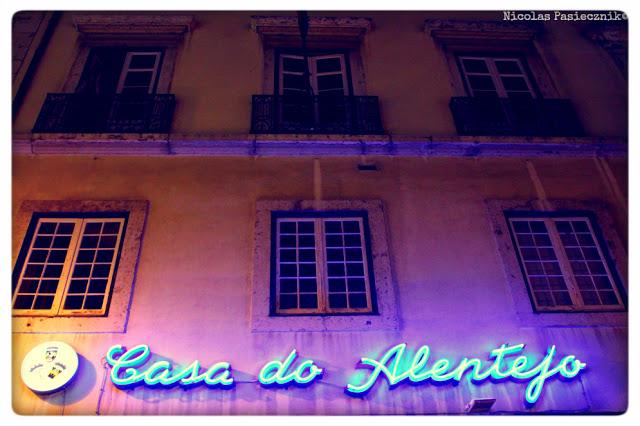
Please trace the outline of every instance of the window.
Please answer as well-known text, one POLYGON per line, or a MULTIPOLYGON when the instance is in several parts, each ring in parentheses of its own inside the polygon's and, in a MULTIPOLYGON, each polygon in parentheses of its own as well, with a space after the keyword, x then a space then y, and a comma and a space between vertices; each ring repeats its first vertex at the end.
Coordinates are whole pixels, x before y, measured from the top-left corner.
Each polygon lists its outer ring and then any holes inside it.
POLYGON ((538 311, 599 311, 624 310, 624 305, 613 267, 605 247, 597 235, 591 217, 544 214, 534 214, 528 215, 507 213, 509 226, 518 257, 534 308, 538 311))
POLYGON ((96 47, 91 50, 76 90, 77 93, 92 94, 148 94, 155 92, 162 56, 162 50, 153 48, 149 49, 138 49, 132 50, 119 47, 96 47))
POLYGON ((117 88, 117 93, 151 93, 154 88, 161 57, 161 52, 156 51, 150 52, 127 52, 117 88))
POLYGON ((34 132, 68 133, 156 133, 169 131, 175 103, 174 95, 165 93, 157 94, 158 88, 166 84, 168 70, 163 71, 163 60, 166 48, 154 48, 93 47, 87 54, 81 75, 73 93, 52 93, 48 95, 33 129, 34 132))
POLYGON ((64 215, 41 217, 35 219, 23 243, 23 258, 16 266, 14 273, 13 314, 17 316, 71 316, 82 315, 93 316, 106 314, 110 295, 115 276, 126 223, 126 215, 110 215, 106 216, 86 215, 72 217, 64 213, 64 215))
POLYGON ((272 302, 276 314, 320 314, 371 313, 375 311, 375 298, 373 292, 373 277, 370 257, 367 246, 368 235, 366 215, 344 212, 339 214, 312 214, 308 213, 301 217, 291 216, 291 212, 281 218, 279 213, 273 213, 276 229, 273 256, 275 256, 275 269, 274 280, 276 300, 272 302))
POLYGON ((306 41, 307 52, 303 52, 300 48, 302 42, 296 16, 253 16, 251 25, 260 36, 264 53, 262 93, 252 95, 251 133, 266 134, 384 134, 377 97, 368 95, 361 51, 364 38, 371 27, 371 19, 313 16, 309 17, 309 29, 306 41))
MULTIPOLYGON (((344 54, 328 54, 320 55, 308 56, 309 85, 313 93, 317 95, 345 95, 349 93, 348 88, 346 64, 344 54)), ((307 88, 304 79, 304 59, 303 55, 282 54, 279 57, 279 74, 278 78, 281 95, 305 95, 307 88)))
POLYGON ((382 201, 378 200, 256 200, 256 207, 250 316, 252 332, 339 331, 397 330, 399 326, 395 284, 392 275, 385 214, 382 201), (284 304, 280 302, 280 295, 284 296, 284 304))
POLYGON ((455 127, 459 135, 481 136, 542 136, 547 137, 582 136, 584 132, 570 99, 561 99, 557 87, 538 52, 541 47, 535 41, 540 34, 541 27, 520 22, 475 21, 430 19, 425 22, 425 30, 442 49, 442 53, 450 70, 451 82, 455 94, 449 103, 455 127))
POLYGON ((535 92, 523 65, 523 61, 517 58, 501 57, 459 56, 459 63, 470 95, 477 97, 483 96, 488 97, 512 98, 516 97, 535 98, 535 92))

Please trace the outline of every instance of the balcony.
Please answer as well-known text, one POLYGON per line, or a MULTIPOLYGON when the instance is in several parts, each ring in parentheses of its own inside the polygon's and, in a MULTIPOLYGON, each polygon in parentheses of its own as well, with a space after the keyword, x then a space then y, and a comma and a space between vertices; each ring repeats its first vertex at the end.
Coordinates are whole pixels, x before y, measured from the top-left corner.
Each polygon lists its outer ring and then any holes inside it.
POLYGON ((500 98, 476 97, 453 97, 450 102, 450 106, 457 130, 459 135, 488 136, 506 135, 511 136, 583 136, 583 129, 569 100, 563 99, 500 98))
POLYGON ((33 133, 168 133, 170 129, 175 103, 175 96, 171 94, 131 95, 106 95, 63 93, 48 94, 33 129, 33 133))
POLYGON ((330 95, 298 96, 253 95, 252 102, 252 110, 251 133, 258 134, 310 133, 327 134, 383 134, 378 104, 378 98, 374 96, 336 96, 330 95))

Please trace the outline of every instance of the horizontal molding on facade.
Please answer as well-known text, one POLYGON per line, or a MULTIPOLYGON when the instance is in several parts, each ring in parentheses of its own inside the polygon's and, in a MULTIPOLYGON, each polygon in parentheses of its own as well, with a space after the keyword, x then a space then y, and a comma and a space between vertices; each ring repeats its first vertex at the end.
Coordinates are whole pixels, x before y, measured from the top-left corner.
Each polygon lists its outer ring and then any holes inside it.
POLYGON ((541 157, 554 156, 577 157, 626 157, 628 144, 625 140, 605 138, 532 138, 510 137, 429 137, 325 135, 251 135, 247 134, 229 135, 161 134, 75 134, 71 135, 57 134, 13 135, 13 155, 95 155, 114 156, 121 155, 162 156, 167 155, 190 156, 270 156, 274 157, 325 156, 358 156, 363 155, 384 156, 435 157, 541 157))

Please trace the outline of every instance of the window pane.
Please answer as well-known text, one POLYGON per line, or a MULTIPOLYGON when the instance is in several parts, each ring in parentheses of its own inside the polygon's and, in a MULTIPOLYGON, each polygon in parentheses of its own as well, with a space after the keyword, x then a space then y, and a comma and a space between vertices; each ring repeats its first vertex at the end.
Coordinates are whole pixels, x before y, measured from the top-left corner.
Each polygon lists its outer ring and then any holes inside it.
POLYGON ((112 262, 112 261, 114 257, 114 250, 97 250, 97 255, 95 259, 96 262, 112 262))
POLYGON ((295 72, 302 73, 304 72, 304 61, 302 58, 298 58, 282 57, 282 63, 283 71, 295 72))
POLYGON ((102 224, 101 222, 89 222, 85 225, 85 229, 84 233, 85 235, 92 234, 101 234, 102 224))
POLYGON ((323 59, 316 59, 316 66, 318 73, 331 72, 341 72, 341 63, 340 58, 325 58, 323 59))
POLYGON ((280 294, 280 309, 294 309, 298 307, 297 300, 297 295, 284 294, 280 294))
POLYGON ((33 263, 41 263, 45 262, 50 251, 46 250, 33 250, 30 255, 28 261, 28 262, 33 263))
POLYGON ((31 295, 20 295, 16 297, 13 307, 13 309, 31 309, 32 304, 35 296, 31 295))
POLYGON ((291 74, 283 74, 283 88, 288 89, 292 89, 305 90, 305 81, 303 75, 291 74))
POLYGON ((87 284, 88 281, 85 279, 81 279, 79 280, 75 279, 70 281, 69 290, 68 288, 68 293, 80 293, 84 294, 86 292, 87 284))
POLYGON ((67 296, 65 300, 64 307, 64 309, 81 309, 83 303, 84 297, 85 296, 67 296))
POLYGON ((297 229, 299 234, 314 234, 314 222, 308 221, 302 221, 297 223, 297 229))
POLYGON ((341 222, 337 221, 325 221, 325 233, 328 234, 341 233, 342 231, 341 222))
POLYGON ((343 294, 329 294, 329 306, 332 308, 347 308, 347 298, 346 294, 341 293, 343 294))
POLYGON ((150 85, 152 78, 152 71, 138 71, 134 72, 128 72, 125 78, 124 85, 127 86, 140 86, 147 87, 150 85))
POLYGON ((103 224, 103 229, 102 233, 105 234, 118 234, 120 229, 120 223, 118 222, 107 222, 103 224))
POLYGON ((491 77, 491 76, 468 75, 468 80, 472 90, 495 90, 495 86, 491 77))
POLYGON ((91 279, 88 291, 88 293, 105 293, 106 291, 108 281, 105 279, 91 279))
POLYGON ((300 297, 300 308, 303 309, 316 309, 317 307, 317 298, 316 294, 301 294, 300 297))
POLYGON ((295 279, 281 279, 280 282, 280 289, 281 293, 297 293, 297 280, 295 279))
POLYGON ((83 308, 86 309, 101 309, 103 304, 104 296, 100 295, 88 295, 85 299, 83 308))
POLYGON ((343 79, 342 74, 334 74, 332 75, 317 76, 317 80, 318 90, 320 91, 333 90, 343 89, 343 79))
POLYGON ((349 294, 348 299, 350 309, 351 308, 366 308, 367 306, 366 294, 364 293, 351 293, 353 294, 349 294))
POLYGON ((329 292, 346 292, 346 280, 344 279, 337 279, 333 278, 328 280, 329 284, 329 292))
POLYGON ((501 77, 502 83, 504 87, 507 91, 528 91, 529 89, 525 79, 522 77, 513 77, 501 77))
POLYGON ((39 284, 38 280, 23 279, 19 288, 19 293, 35 293, 37 290, 39 284))
POLYGON ((154 69, 157 56, 155 55, 133 55, 130 62, 129 67, 131 69, 154 69))
POLYGON ((53 222, 41 222, 39 227, 38 232, 39 235, 46 234, 54 234, 57 226, 57 223, 53 222))
POLYGON ((54 296, 44 296, 40 295, 36 297, 33 309, 39 309, 46 310, 51 309, 54 298, 54 296))
POLYGON ((517 61, 513 60, 495 60, 495 64, 497 71, 501 74, 523 74, 517 61))
POLYGON ((463 59, 463 66, 466 72, 473 73, 488 73, 489 71, 486 64, 484 60, 480 59, 463 59))
POLYGON ((315 278, 313 279, 300 279, 300 292, 303 293, 316 293, 317 291, 316 279, 315 278))
POLYGON ((67 250, 51 250, 47 259, 48 263, 64 263, 67 254, 67 250))

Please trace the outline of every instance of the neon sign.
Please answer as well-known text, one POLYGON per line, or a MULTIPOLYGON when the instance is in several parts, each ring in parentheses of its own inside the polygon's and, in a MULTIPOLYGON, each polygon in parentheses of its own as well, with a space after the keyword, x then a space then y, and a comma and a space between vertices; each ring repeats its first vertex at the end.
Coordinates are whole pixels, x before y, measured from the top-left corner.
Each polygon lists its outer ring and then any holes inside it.
MULTIPOLYGON (((426 345, 420 347, 413 356, 408 354, 406 342, 390 348, 378 359, 364 357, 360 359, 360 367, 372 369, 362 383, 347 383, 345 390, 346 395, 363 397, 382 378, 387 380, 390 390, 404 383, 419 384, 432 383, 460 383, 466 376, 470 383, 479 383, 488 380, 499 382, 507 380, 526 382, 525 401, 529 404, 535 404, 542 394, 545 383, 555 377, 571 379, 579 375, 587 366, 573 355, 564 356, 553 366, 556 355, 556 345, 550 346, 542 360, 535 362, 530 357, 520 354, 524 350, 525 344, 510 345, 504 344, 489 352, 489 361, 464 357, 457 364, 445 358, 434 360, 428 367, 430 348, 426 345)), ((141 344, 128 350, 120 345, 111 346, 106 356, 107 361, 112 367, 110 378, 116 386, 125 388, 141 384, 157 387, 167 387, 175 385, 188 386, 203 384, 211 387, 228 388, 234 385, 231 366, 229 362, 219 362, 204 370, 197 360, 184 367, 175 367, 170 362, 162 360, 153 363, 144 370, 143 365, 149 360, 151 353, 148 345, 141 344)), ((283 361, 277 360, 269 361, 260 369, 257 380, 262 386, 310 386, 313 382, 322 379, 324 371, 311 359, 304 360, 295 368, 297 352, 294 348, 283 361)))
POLYGON ((467 373, 471 382, 482 382, 489 379, 497 381, 512 379, 519 381, 529 381, 525 393, 525 399, 527 403, 534 404, 540 396, 546 380, 558 375, 568 379, 575 377, 586 367, 586 363, 581 362, 573 355, 565 356, 555 367, 551 368, 551 364, 556 353, 555 344, 548 348, 547 354, 541 362, 534 366, 525 355, 520 355, 508 366, 503 365, 507 356, 516 354, 523 350, 526 345, 522 344, 509 346, 504 344, 498 348, 491 351, 489 357, 493 362, 490 367, 483 371, 483 361, 477 358, 463 358, 454 369, 453 363, 445 358, 436 360, 429 369, 426 365, 430 354, 430 348, 426 345, 419 348, 411 360, 410 365, 402 369, 402 363, 407 344, 403 343, 390 348, 379 360, 368 358, 361 358, 360 363, 364 366, 371 366, 373 370, 366 381, 360 385, 348 384, 345 391, 353 395, 360 395, 369 391, 381 375, 386 379, 392 388, 404 382, 419 384, 429 381, 437 382, 460 382, 467 373))
POLYGON ((297 355, 294 348, 284 362, 275 360, 268 363, 262 368, 259 374, 258 379, 261 384, 265 386, 277 385, 284 386, 289 384, 306 385, 311 384, 314 380, 318 379, 322 376, 323 370, 315 365, 314 360, 306 360, 299 365, 292 373, 286 374, 297 355), (308 370, 307 374, 304 373, 308 370))
POLYGON ((218 362, 202 373, 199 361, 195 360, 187 366, 175 371, 167 360, 154 362, 146 371, 140 372, 135 368, 141 366, 150 358, 150 350, 148 345, 138 345, 126 351, 121 345, 114 345, 109 350, 105 358, 112 367, 110 377, 112 382, 119 387, 129 387, 143 382, 150 386, 171 386, 177 384, 185 386, 197 385, 204 382, 208 386, 230 387, 234 384, 231 375, 231 365, 227 362, 218 362), (124 370, 124 374, 120 373, 124 370))

